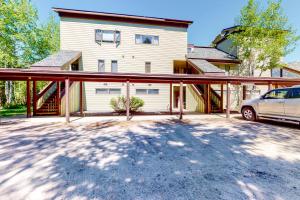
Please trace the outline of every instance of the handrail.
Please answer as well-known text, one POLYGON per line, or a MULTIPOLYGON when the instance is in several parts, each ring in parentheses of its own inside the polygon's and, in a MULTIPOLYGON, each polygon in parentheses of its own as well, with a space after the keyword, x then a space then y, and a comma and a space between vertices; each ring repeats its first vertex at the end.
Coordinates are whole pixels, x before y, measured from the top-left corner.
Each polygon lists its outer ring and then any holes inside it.
POLYGON ((192 85, 192 89, 197 93, 200 98, 204 101, 204 97, 203 96, 194 84, 190 84, 192 85))
POLYGON ((53 81, 51 82, 47 85, 47 86, 42 89, 42 91, 38 94, 37 95, 37 100, 38 100, 50 89, 53 85, 54 84, 57 82, 53 81))

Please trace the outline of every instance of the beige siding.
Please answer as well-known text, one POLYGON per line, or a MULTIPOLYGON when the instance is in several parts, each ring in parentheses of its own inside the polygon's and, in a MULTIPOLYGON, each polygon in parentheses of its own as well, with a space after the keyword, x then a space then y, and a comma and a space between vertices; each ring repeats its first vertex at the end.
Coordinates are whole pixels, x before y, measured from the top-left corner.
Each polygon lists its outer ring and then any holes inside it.
MULTIPOLYGON (((80 103, 79 99, 80 93, 80 84, 77 82, 75 82, 70 86, 69 91, 69 109, 70 113, 78 112, 80 108, 80 103)), ((61 103, 61 115, 65 115, 65 96, 66 98, 65 94, 62 98, 61 103)))
POLYGON ((191 85, 187 85, 186 95, 187 109, 189 111, 193 112, 197 112, 204 113, 205 111, 205 106, 204 101, 194 90, 191 85))
MULTIPOLYGON (((185 60, 185 56, 187 52, 187 30, 183 28, 166 27, 113 22, 94 20, 66 18, 61 18, 61 50, 76 50, 82 52, 81 68, 85 71, 98 71, 98 59, 105 60, 105 72, 111 72, 111 60, 118 60, 118 72, 139 73, 145 73, 145 62, 151 62, 151 73, 169 74, 173 73, 173 64, 174 60, 185 60), (119 46, 109 43, 103 43, 100 45, 95 42, 95 29, 110 30, 116 30, 121 31, 121 42, 119 46), (155 45, 135 44, 135 34, 155 35, 159 36, 159 45, 155 45)), ((111 98, 117 95, 100 95, 95 93, 95 88, 121 88, 124 96, 127 88, 120 83, 94 83, 88 82, 84 84, 86 107, 86 111, 111 111, 109 103, 111 98)), ((160 90, 160 95, 147 95, 141 96, 145 102, 144 111, 164 111, 169 109, 169 84, 151 84, 153 85, 143 84, 139 85, 135 84, 131 89, 131 95, 138 96, 134 94, 136 88, 151 88, 160 90)))

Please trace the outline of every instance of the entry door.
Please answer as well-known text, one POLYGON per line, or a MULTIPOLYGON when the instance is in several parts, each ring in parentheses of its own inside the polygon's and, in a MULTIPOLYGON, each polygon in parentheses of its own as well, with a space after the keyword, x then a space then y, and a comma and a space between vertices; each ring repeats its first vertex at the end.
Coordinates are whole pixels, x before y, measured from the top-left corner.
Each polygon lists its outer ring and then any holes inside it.
POLYGON ((284 115, 284 106, 285 100, 287 96, 289 90, 287 89, 277 89, 269 92, 265 95, 263 97, 259 102, 258 105, 259 109, 259 113, 263 114, 274 115, 284 115))
POLYGON ((285 101, 285 115, 289 117, 296 117, 300 118, 300 88, 294 88, 292 89, 291 89, 287 99, 285 101))

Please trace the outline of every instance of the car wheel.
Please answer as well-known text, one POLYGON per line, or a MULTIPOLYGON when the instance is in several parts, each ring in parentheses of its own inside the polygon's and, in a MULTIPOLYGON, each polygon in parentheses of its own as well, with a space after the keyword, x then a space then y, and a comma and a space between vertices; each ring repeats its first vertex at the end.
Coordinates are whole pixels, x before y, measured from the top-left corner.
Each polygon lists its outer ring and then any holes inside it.
POLYGON ((252 110, 254 109, 250 107, 246 107, 242 109, 242 115, 245 120, 251 121, 255 121, 256 119, 256 115, 254 110, 252 110))

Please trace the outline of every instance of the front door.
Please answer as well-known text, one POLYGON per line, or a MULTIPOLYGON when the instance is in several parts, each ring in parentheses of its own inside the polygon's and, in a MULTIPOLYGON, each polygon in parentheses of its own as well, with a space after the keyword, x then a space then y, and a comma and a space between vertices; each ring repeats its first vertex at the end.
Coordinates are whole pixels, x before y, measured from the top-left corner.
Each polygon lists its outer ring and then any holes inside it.
POLYGON ((287 89, 277 89, 269 92, 265 95, 262 98, 258 105, 260 114, 275 115, 284 115, 284 106, 285 100, 287 96, 289 90, 287 89))

